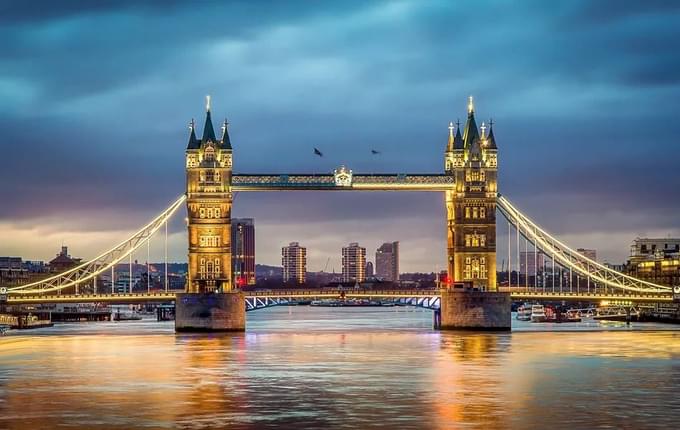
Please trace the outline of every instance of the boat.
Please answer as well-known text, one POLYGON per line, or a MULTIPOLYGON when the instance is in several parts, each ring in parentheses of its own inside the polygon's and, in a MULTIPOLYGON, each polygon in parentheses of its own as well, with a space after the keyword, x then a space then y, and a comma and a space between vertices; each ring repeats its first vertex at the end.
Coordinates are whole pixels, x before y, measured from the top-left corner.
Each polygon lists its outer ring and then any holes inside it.
POLYGON ((580 316, 578 311, 574 310, 567 310, 566 312, 559 314, 559 318, 558 318, 557 322, 561 323, 576 322, 580 322, 583 320, 580 316))
POLYGON ((546 322, 546 317, 545 310, 543 305, 537 304, 539 305, 532 305, 531 308, 531 321, 535 323, 540 322, 546 322))
POLYGON ((517 320, 522 321, 530 321, 531 319, 531 305, 527 303, 526 303, 522 305, 517 309, 516 318, 517 320))
POLYGON ((113 319, 115 321, 124 321, 141 320, 142 318, 141 316, 134 313, 121 313, 120 310, 114 314, 113 319))

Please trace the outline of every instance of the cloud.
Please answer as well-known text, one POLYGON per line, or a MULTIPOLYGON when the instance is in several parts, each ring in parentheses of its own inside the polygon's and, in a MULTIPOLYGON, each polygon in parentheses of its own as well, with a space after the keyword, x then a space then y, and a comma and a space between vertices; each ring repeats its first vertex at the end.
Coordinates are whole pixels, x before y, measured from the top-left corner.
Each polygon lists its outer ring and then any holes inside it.
MULTIPOLYGON (((465 115, 465 98, 475 94, 479 121, 493 116, 501 155, 500 190, 558 233, 574 236, 584 231, 596 237, 632 237, 640 231, 674 231, 678 184, 671 172, 680 164, 678 109, 680 97, 680 35, 678 6, 667 2, 526 2, 512 5, 495 1, 466 3, 401 1, 316 3, 203 2, 189 6, 183 2, 64 2, 43 5, 39 11, 18 3, 0 6, 0 145, 3 157, 0 181, 8 198, 0 204, 0 222, 19 230, 34 222, 51 231, 126 231, 147 220, 184 190, 183 153, 187 138, 186 123, 195 116, 202 125, 202 97, 213 94, 215 119, 229 116, 237 172, 328 172, 342 163, 363 172, 441 171, 448 121, 465 115), (312 156, 311 147, 323 148, 324 159, 312 156), (370 157, 370 148, 381 149, 381 157, 370 157)), ((388 225, 439 225, 441 217, 436 197, 429 195, 303 195, 238 196, 235 214, 256 216, 259 231, 270 232, 281 226, 280 219, 304 220, 320 228, 292 239, 316 244, 320 261, 348 237, 336 229, 352 221, 372 244, 400 233, 388 225), (314 243, 321 233, 329 235, 329 246, 314 243), (360 230, 365 223, 377 231, 360 230)), ((272 262, 286 235, 258 236, 258 249, 272 262)), ((413 253, 405 265, 427 269, 428 263, 413 253)), ((403 249, 424 249, 427 245, 413 236, 403 249)), ((14 249, 26 255, 39 252, 33 244, 14 249)), ((611 258, 624 259, 628 249, 623 249, 611 258)), ((438 232, 422 236, 437 241, 438 232)))

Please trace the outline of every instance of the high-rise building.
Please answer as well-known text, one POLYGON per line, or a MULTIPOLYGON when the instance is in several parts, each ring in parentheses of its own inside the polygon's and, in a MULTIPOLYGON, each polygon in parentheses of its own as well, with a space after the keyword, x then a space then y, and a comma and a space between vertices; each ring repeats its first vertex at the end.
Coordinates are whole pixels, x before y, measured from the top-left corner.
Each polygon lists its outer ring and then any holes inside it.
POLYGON ((254 220, 251 218, 234 218, 231 222, 231 241, 232 263, 232 275, 236 286, 254 285, 256 283, 255 270, 255 233, 254 220))
POLYGON ((360 247, 358 243, 354 242, 349 244, 349 246, 342 248, 342 276, 343 282, 363 282, 365 279, 366 253, 366 248, 360 247))
POLYGON ((399 280, 399 241, 384 243, 377 249, 375 257, 376 267, 376 275, 377 277, 386 281, 391 281, 395 282, 399 280))
POLYGON ((544 267, 545 259, 545 255, 540 252, 534 253, 534 251, 530 251, 526 252, 520 252, 519 265, 520 263, 520 273, 524 275, 534 276, 542 272, 544 267))
POLYGON ((288 246, 282 247, 283 282, 287 282, 301 284, 305 283, 306 277, 306 248, 300 246, 298 242, 291 242, 288 246))
POLYGON ((592 249, 577 248, 577 252, 586 257, 592 260, 596 261, 597 259, 597 254, 596 250, 592 249))
POLYGON ((372 262, 371 261, 367 261, 365 270, 365 274, 366 278, 370 278, 374 276, 374 267, 372 262))
POLYGON ((468 282, 483 290, 496 290, 496 220, 497 176, 498 151, 491 123, 487 126, 483 123, 479 130, 476 123, 474 105, 470 96, 468 107, 468 116, 462 136, 459 128, 449 123, 449 136, 445 154, 445 172, 454 178, 455 186, 445 192, 447 216, 447 249, 449 282, 461 281, 468 282))
POLYGON ((202 138, 197 139, 193 120, 190 127, 190 134, 186 152, 186 170, 187 220, 189 247, 187 293, 204 293, 216 291, 227 292, 233 288, 230 234, 232 195, 230 188, 232 169, 232 148, 225 121, 223 127, 221 140, 216 137, 211 118, 210 103, 208 98, 206 117, 202 138))

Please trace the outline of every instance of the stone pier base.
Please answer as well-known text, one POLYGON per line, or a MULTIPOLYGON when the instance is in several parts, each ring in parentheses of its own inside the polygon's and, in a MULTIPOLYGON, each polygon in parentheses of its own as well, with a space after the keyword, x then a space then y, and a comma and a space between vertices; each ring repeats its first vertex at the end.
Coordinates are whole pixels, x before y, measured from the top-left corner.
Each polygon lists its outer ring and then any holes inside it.
POLYGON ((175 328, 177 332, 208 332, 245 331, 245 299, 243 293, 235 292, 233 293, 183 293, 177 294, 175 309, 175 328))
POLYGON ((506 331, 511 329, 511 299, 509 293, 468 291, 442 291, 439 327, 434 327, 445 330, 481 330, 506 331))

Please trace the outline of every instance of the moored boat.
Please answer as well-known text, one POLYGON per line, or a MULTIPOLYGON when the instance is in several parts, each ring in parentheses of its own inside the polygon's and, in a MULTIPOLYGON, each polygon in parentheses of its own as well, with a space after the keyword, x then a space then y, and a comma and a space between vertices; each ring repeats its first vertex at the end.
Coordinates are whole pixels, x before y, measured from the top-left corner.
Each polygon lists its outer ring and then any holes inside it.
POLYGON ((517 309, 516 318, 517 320, 522 321, 530 321, 531 319, 531 305, 527 303, 526 303, 522 305, 517 309))
POLYGON ((540 322, 545 322, 546 320, 546 316, 544 306, 539 304, 540 305, 532 305, 531 308, 531 321, 535 323, 540 322))

